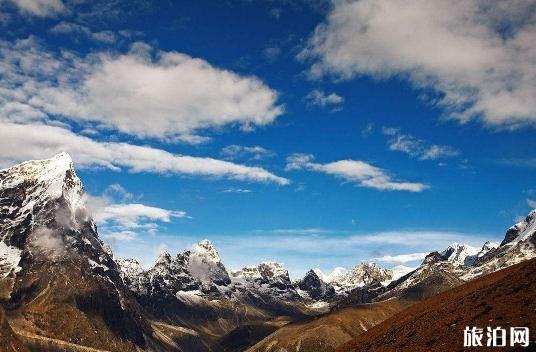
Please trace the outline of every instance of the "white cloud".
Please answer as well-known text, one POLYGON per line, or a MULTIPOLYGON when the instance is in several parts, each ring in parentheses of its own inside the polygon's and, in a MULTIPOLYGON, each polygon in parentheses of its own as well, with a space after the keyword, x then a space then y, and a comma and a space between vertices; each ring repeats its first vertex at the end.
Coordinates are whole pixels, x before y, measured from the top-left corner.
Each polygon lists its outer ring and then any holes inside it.
POLYGON ((224 193, 251 193, 252 191, 248 189, 236 188, 231 188, 221 191, 224 193))
POLYGON ((283 112, 283 108, 276 104, 277 93, 255 77, 242 76, 230 71, 213 66, 206 61, 176 52, 158 51, 143 43, 135 43, 128 54, 116 55, 108 53, 92 54, 82 57, 67 51, 56 53, 46 50, 33 38, 11 42, 0 42, 0 58, 2 62, 3 79, 0 85, 0 103, 15 102, 21 104, 16 110, 19 116, 13 113, 5 116, 12 120, 33 120, 43 118, 53 119, 58 116, 85 123, 96 123, 99 128, 112 129, 142 138, 157 138, 169 141, 179 140, 195 143, 206 141, 206 137, 197 136, 199 130, 237 124, 247 130, 272 123, 283 112))
POLYGON ((185 211, 170 210, 158 207, 145 205, 138 202, 132 202, 133 195, 127 191, 119 184, 112 184, 99 196, 85 195, 85 201, 89 212, 99 227, 99 231, 104 238, 111 241, 130 241, 134 239, 141 233, 145 233, 153 236, 159 228, 159 223, 169 223, 175 218, 189 218, 185 211))
POLYGON ((451 146, 430 144, 423 140, 415 137, 411 135, 402 133, 398 128, 384 127, 382 130, 383 134, 393 137, 389 141, 389 149, 393 151, 400 151, 417 158, 421 160, 434 160, 442 158, 448 158, 457 156, 461 153, 451 146))
POLYGON ((531 208, 536 209, 536 200, 530 199, 525 200, 527 201, 527 205, 531 208))
POLYGON ((156 207, 149 206, 137 203, 132 203, 130 204, 109 204, 97 211, 94 215, 95 221, 102 224, 106 223, 113 222, 125 227, 132 228, 138 227, 139 221, 144 220, 170 222, 173 217, 182 218, 187 217, 186 213, 182 211, 173 211, 156 207))
POLYGON ((415 87, 424 88, 431 87, 439 93, 438 103, 446 109, 451 117, 463 122, 477 117, 490 126, 516 127, 536 123, 536 69, 536 14, 533 1, 512 0, 492 2, 481 0, 457 0, 453 1, 431 0, 369 0, 353 1, 333 1, 332 9, 325 22, 317 27, 308 44, 298 57, 303 60, 313 59, 310 73, 312 77, 331 75, 341 79, 350 79, 356 76, 367 75, 382 79, 394 77, 407 78, 415 87))
POLYGON ((356 160, 341 160, 329 163, 323 164, 313 162, 314 158, 312 155, 304 154, 294 154, 287 157, 287 164, 286 169, 291 170, 302 169, 320 172, 339 177, 351 182, 354 182, 363 187, 392 191, 403 191, 420 192, 430 187, 421 183, 404 182, 394 180, 383 170, 365 162, 356 160))
POLYGON ((344 98, 340 96, 335 93, 326 94, 326 93, 320 90, 315 89, 308 93, 305 99, 309 104, 322 107, 330 106, 330 105, 334 106, 338 106, 344 102, 344 98))
POLYGON ((17 124, 0 121, 0 161, 4 166, 30 159, 43 159, 64 151, 69 152, 77 165, 83 167, 100 167, 115 170, 125 170, 136 173, 143 172, 165 174, 196 175, 259 182, 271 182, 283 185, 289 184, 289 180, 275 175, 260 167, 251 167, 211 158, 176 155, 161 149, 116 142, 99 142, 84 136, 79 136, 64 128, 53 126, 34 124, 17 124))
POLYGON ((54 34, 64 34, 78 36, 83 36, 98 42, 109 43, 113 43, 118 39, 115 33, 111 31, 103 31, 93 32, 89 27, 78 24, 69 22, 60 22, 50 29, 50 32, 54 34))
POLYGON ((274 156, 276 154, 271 151, 259 146, 251 146, 229 145, 221 149, 220 153, 225 159, 232 160, 239 158, 247 157, 253 160, 260 160, 265 158, 274 156))
POLYGON ((287 230, 258 231, 254 234, 248 236, 248 241, 234 241, 228 245, 233 245, 233 251, 266 250, 270 249, 274 250, 291 251, 308 255, 319 253, 351 254, 362 250, 366 247, 373 248, 389 246, 396 248, 404 247, 419 250, 423 253, 434 250, 441 251, 453 242, 464 243, 475 246, 480 246, 487 240, 491 240, 496 237, 490 235, 434 231, 391 231, 358 235, 326 230, 316 231, 294 230, 287 230))
POLYGON ((374 260, 391 263, 406 263, 424 259, 428 253, 424 252, 425 253, 415 253, 396 255, 393 256, 389 255, 383 256, 378 258, 374 258, 374 260))
POLYGON ((124 230, 126 231, 110 232, 106 233, 102 236, 107 240, 118 241, 130 241, 134 240, 137 236, 137 233, 130 231, 124 230))
POLYGON ((11 0, 18 8, 20 12, 24 14, 28 14, 40 17, 51 17, 64 12, 65 8, 64 3, 60 0, 11 0))

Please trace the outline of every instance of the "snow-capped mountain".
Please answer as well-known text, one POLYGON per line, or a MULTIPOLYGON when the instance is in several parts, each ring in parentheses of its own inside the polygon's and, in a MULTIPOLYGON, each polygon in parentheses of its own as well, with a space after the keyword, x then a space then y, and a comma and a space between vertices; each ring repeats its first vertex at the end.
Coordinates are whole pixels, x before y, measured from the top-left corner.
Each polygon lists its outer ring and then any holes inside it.
POLYGON ((441 252, 433 252, 429 254, 418 268, 394 281, 388 286, 388 290, 381 298, 400 294, 408 290, 418 291, 429 296, 462 283, 532 258, 536 256, 536 210, 532 210, 526 218, 509 229, 500 245, 487 241, 480 249, 466 244, 453 243, 441 252))
POLYGON ((96 226, 91 216, 83 186, 74 169, 72 161, 68 154, 62 153, 50 159, 30 161, 0 171, 0 302, 9 301, 9 307, 19 307, 10 313, 22 328, 27 328, 49 337, 65 339, 101 350, 112 344, 118 350, 142 350, 169 351, 188 350, 202 343, 208 349, 217 350, 219 338, 249 324, 284 318, 291 319, 323 313, 328 308, 350 306, 396 296, 412 299, 421 299, 485 274, 496 271, 536 256, 536 211, 532 211, 526 218, 509 229, 500 245, 487 242, 480 248, 454 243, 440 252, 431 252, 417 269, 401 266, 388 270, 371 263, 358 264, 349 270, 337 268, 327 276, 318 269, 310 270, 302 279, 292 282, 285 266, 275 262, 266 262, 228 273, 214 245, 209 240, 204 240, 177 254, 162 253, 151 267, 145 271, 135 259, 115 259, 109 247, 99 239, 96 226), (65 322, 74 320, 78 323, 65 336, 65 322), (182 335, 168 335, 167 331, 180 331, 182 335))
POLYGON ((473 247, 466 244, 459 244, 455 242, 450 245, 445 250, 440 253, 445 259, 455 265, 464 265, 469 266, 473 264, 476 259, 477 254, 480 252, 480 248, 473 247))
POLYGON ((339 275, 330 276, 330 283, 339 291, 349 291, 355 288, 369 285, 375 282, 385 282, 393 279, 393 270, 381 268, 376 263, 362 263, 355 266, 346 272, 342 271, 339 275))
POLYGON ((502 242, 497 248, 492 245, 486 244, 483 246, 490 249, 477 258, 473 266, 468 272, 463 275, 463 278, 467 280, 502 269, 532 258, 536 257, 536 210, 532 210, 524 220, 514 225, 508 229, 502 242))
POLYGON ((263 285, 267 285, 270 287, 275 287, 281 289, 291 288, 292 286, 288 271, 282 264, 275 262, 263 262, 256 266, 247 266, 239 270, 231 271, 231 278, 235 281, 243 281, 251 283, 257 283, 263 285))
POLYGON ((219 292, 219 287, 227 285, 231 283, 228 273, 221 261, 217 251, 210 241, 204 240, 193 246, 191 250, 186 250, 174 256, 166 252, 161 253, 153 265, 149 270, 144 271, 134 259, 124 259, 118 260, 123 279, 130 289, 138 294, 151 296, 165 295, 176 296, 179 291, 199 291, 207 294, 219 292))
POLYGON ((403 265, 397 265, 391 269, 392 271, 392 281, 397 280, 403 276, 404 276, 416 269, 417 268, 413 268, 403 265))
POLYGON ((81 339, 97 346, 103 346, 107 343, 122 343, 125 348, 144 347, 150 332, 147 321, 139 313, 139 307, 122 281, 112 254, 99 238, 95 224, 90 214, 82 184, 74 169, 72 160, 68 154, 62 153, 49 159, 28 161, 0 171, 0 276, 3 298, 12 300, 10 304, 21 307, 17 312, 20 326, 33 326, 36 318, 34 312, 40 311, 39 331, 48 336, 59 336, 62 332, 63 321, 74 320, 78 323, 72 327, 73 343, 81 339), (84 328, 96 324, 99 320, 107 323, 100 340, 96 340, 92 329, 84 328), (115 319, 110 320, 111 313, 115 319))

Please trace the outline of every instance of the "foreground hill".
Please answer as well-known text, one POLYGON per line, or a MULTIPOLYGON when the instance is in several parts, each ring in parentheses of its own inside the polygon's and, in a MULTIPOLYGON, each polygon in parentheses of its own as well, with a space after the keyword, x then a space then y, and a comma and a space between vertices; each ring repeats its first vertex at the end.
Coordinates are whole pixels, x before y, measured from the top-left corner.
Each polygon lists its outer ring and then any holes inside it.
MULTIPOLYGON (((536 265, 536 259, 532 259, 503 270, 487 275, 416 304, 402 311, 337 349, 338 352, 377 351, 463 351, 463 331, 466 326, 487 327, 511 327, 516 326, 529 327, 531 331, 536 331, 536 265)), ((533 335, 530 343, 534 348, 535 340, 533 335)))

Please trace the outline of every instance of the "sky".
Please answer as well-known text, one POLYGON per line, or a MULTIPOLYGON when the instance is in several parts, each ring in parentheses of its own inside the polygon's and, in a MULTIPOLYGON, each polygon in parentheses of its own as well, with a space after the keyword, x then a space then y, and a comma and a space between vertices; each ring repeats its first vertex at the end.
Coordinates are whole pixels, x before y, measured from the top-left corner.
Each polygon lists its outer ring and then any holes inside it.
POLYGON ((163 250, 176 253, 205 238, 212 240, 229 270, 269 260, 283 262, 294 278, 317 266, 326 272, 371 260, 384 267, 419 265, 425 254, 458 241, 480 247, 485 240, 501 241, 507 229, 536 207, 536 1, 359 0, 173 1, 0 0, 0 167, 8 167, 25 160, 47 158, 64 151, 69 153, 90 197, 101 238, 113 248, 116 257, 134 257, 147 268, 163 250))

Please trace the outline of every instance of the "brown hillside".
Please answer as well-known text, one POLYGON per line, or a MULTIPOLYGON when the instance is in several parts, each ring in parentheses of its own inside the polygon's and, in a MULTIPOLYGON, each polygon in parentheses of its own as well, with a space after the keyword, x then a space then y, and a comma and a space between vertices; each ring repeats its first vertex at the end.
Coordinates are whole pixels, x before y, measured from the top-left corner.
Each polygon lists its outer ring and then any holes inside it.
POLYGON ((337 352, 376 351, 386 352, 393 351, 410 351, 414 352, 425 351, 464 351, 463 344, 463 329, 467 326, 488 327, 501 327, 522 326, 529 327, 531 331, 531 347, 523 350, 534 350, 536 329, 536 258, 483 277, 416 304, 400 312, 363 334, 339 347, 337 352))
POLYGON ((289 324, 281 328, 256 344, 246 351, 251 352, 323 352, 334 351, 336 347, 369 329, 380 322, 408 306, 409 302, 396 299, 381 302, 361 305, 356 307, 344 308, 329 314, 303 322, 289 324))

